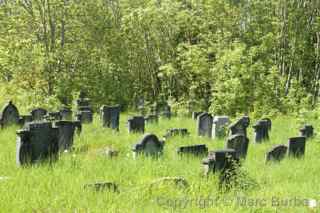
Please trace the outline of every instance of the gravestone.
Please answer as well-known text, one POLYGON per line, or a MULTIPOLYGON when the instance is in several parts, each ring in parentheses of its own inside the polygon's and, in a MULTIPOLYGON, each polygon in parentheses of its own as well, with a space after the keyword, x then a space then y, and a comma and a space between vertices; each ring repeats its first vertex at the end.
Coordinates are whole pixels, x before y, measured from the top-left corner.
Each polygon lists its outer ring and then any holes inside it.
POLYGON ((200 144, 198 145, 182 146, 178 148, 177 153, 180 155, 186 155, 190 154, 198 156, 207 155, 208 153, 208 149, 206 145, 204 144, 200 144))
POLYGON ((105 127, 117 130, 118 132, 119 130, 119 126, 120 110, 120 106, 102 106, 101 109, 101 114, 103 127, 105 127))
POLYGON ((35 108, 37 109, 33 109, 30 113, 32 117, 32 121, 40 121, 44 120, 46 115, 47 115, 47 110, 43 108, 35 108))
POLYGON ((264 118, 260 120, 264 120, 267 121, 268 130, 271 131, 272 127, 272 122, 270 118, 264 118))
POLYGON ((84 111, 78 111, 77 115, 76 113, 77 120, 81 122, 82 123, 88 124, 93 122, 93 115, 92 111, 86 110, 84 111))
POLYGON ((185 128, 170 128, 172 129, 168 129, 166 134, 165 134, 164 138, 168 139, 168 138, 176 136, 188 136, 189 134, 188 130, 185 128))
POLYGON ((83 91, 81 91, 79 97, 77 101, 77 108, 78 112, 76 113, 77 119, 78 120, 82 123, 92 123, 93 121, 93 110, 90 104, 90 99, 86 97, 88 95, 83 91))
POLYGON ((20 126, 23 126, 27 124, 28 123, 32 122, 32 115, 21 115, 19 121, 20 126))
POLYGON ((197 117, 201 114, 205 112, 203 112, 192 112, 192 119, 197 120, 197 117))
POLYGON ((128 120, 128 127, 129 133, 136 132, 144 133, 145 129, 145 122, 144 117, 140 116, 135 116, 129 119, 128 120))
POLYGON ((9 101, 9 103, 4 106, 1 113, 0 114, 0 127, 3 128, 12 125, 18 125, 19 123, 20 118, 19 116, 19 112, 17 108, 12 102, 13 101, 9 101))
POLYGON ((293 138, 289 138, 288 152, 289 156, 296 157, 300 157, 304 156, 305 152, 305 148, 306 138, 304 137, 291 137, 293 138))
POLYGON ((70 150, 72 147, 74 139, 74 134, 77 127, 78 132, 81 132, 81 125, 80 121, 57 121, 59 122, 55 122, 55 126, 58 128, 59 132, 59 138, 58 143, 60 152, 61 151, 70 150))
POLYGON ((136 156, 140 154, 143 154, 147 156, 158 156, 162 154, 162 152, 164 144, 161 140, 160 142, 158 138, 156 135, 152 134, 147 134, 145 135, 144 135, 142 140, 138 143, 134 145, 132 151, 134 152, 134 156, 136 156))
POLYGON ((280 161, 284 159, 287 153, 287 151, 288 147, 284 145, 278 145, 274 147, 269 151, 267 152, 266 157, 266 162, 275 161, 280 161))
POLYGON ((199 115, 197 119, 197 126, 198 136, 205 136, 211 138, 212 130, 212 125, 213 119, 211 115, 207 113, 203 113, 199 115))
POLYGON ((248 116, 244 116, 232 124, 230 125, 229 129, 230 135, 241 134, 247 136, 247 128, 250 124, 250 118, 248 116))
POLYGON ((300 129, 300 135, 303 137, 309 138, 313 136, 314 134, 314 129, 312 125, 305 125, 304 127, 300 129))
POLYGON ((145 120, 147 124, 156 123, 158 123, 159 118, 158 117, 158 116, 154 114, 155 115, 149 115, 145 117, 145 120))
POLYGON ((237 134, 235 135, 233 135, 228 138, 226 146, 227 149, 234 149, 236 153, 236 157, 240 159, 241 158, 246 158, 247 153, 249 144, 249 140, 246 136, 237 134))
POLYGON ((268 121, 266 120, 260 120, 253 126, 255 133, 255 143, 260 143, 264 141, 269 140, 269 126, 270 126, 268 121))
POLYGON ((214 116, 213 120, 212 133, 212 137, 215 138, 220 138, 225 136, 226 134, 225 129, 229 123, 230 121, 228 116, 214 116))
POLYGON ((52 122, 31 122, 26 125, 24 129, 17 131, 17 159, 17 164, 20 165, 31 164, 36 163, 42 160, 48 159, 52 160, 57 159, 59 150, 59 132, 58 128, 52 127, 52 122))
POLYGON ((73 113, 71 109, 67 107, 64 107, 60 110, 61 120, 71 121, 72 119, 72 113, 73 113))
POLYGON ((62 119, 60 112, 49 112, 45 117, 46 120, 51 121, 57 121, 62 119))

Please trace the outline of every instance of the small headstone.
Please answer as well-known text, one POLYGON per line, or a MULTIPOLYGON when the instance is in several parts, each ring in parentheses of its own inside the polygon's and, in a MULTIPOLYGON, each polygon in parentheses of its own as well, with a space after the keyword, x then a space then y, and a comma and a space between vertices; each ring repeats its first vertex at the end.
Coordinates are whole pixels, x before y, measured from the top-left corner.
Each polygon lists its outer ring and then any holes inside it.
POLYGON ((201 114, 205 112, 203 112, 192 112, 192 119, 197 120, 197 117, 201 114))
POLYGON ((155 113, 154 115, 149 115, 146 117, 145 118, 146 123, 149 124, 154 123, 158 123, 159 118, 158 117, 155 113))
POLYGON ((269 151, 267 152, 266 157, 266 162, 275 161, 280 161, 285 158, 285 155, 286 157, 288 147, 284 145, 278 145, 274 147, 269 151))
POLYGON ((117 130, 118 131, 119 131, 119 127, 120 111, 120 106, 102 106, 101 109, 101 115, 103 127, 105 127, 117 130))
POLYGON ((314 134, 314 129, 312 125, 305 125, 304 127, 300 129, 301 136, 304 137, 309 138, 313 136, 314 134))
POLYGON ((158 138, 156 135, 152 134, 147 134, 145 135, 144 135, 142 140, 137 144, 134 145, 132 151, 134 152, 134 156, 136 156, 140 154, 143 154, 147 156, 158 156, 162 154, 162 152, 164 144, 161 140, 160 142, 158 138))
POLYGON ((238 120, 232 124, 231 124, 229 128, 230 132, 230 135, 241 134, 247 136, 247 128, 250 124, 250 118, 248 116, 244 116, 238 120))
POLYGON ((203 113, 199 115, 197 119, 197 124, 198 136, 205 136, 211 138, 212 136, 212 125, 213 119, 211 115, 207 113, 203 113))
POLYGON ((61 120, 71 121, 72 119, 72 113, 73 113, 71 109, 67 107, 64 107, 60 110, 61 120))
POLYGON ((79 97, 79 98, 77 101, 77 108, 78 112, 76 113, 77 119, 78 120, 82 122, 80 123, 92 123, 93 121, 93 110, 90 104, 90 99, 86 97, 86 93, 83 91, 81 91, 79 97))
POLYGON ((249 144, 249 140, 246 136, 242 135, 241 135, 235 134, 237 135, 233 135, 228 138, 226 148, 229 149, 234 149, 236 153, 236 157, 239 158, 246 158, 247 153, 249 144))
POLYGON ((305 150, 306 138, 304 137, 291 137, 293 138, 289 138, 288 152, 289 156, 296 157, 300 157, 304 156, 305 152, 305 150))
POLYGON ((140 116, 135 116, 129 119, 128 120, 128 127, 129 133, 135 132, 144 133, 145 129, 145 121, 144 117, 140 116))
POLYGON ((17 165, 31 164, 35 163, 41 160, 48 159, 52 160, 58 158, 59 146, 59 132, 58 128, 53 128, 52 123, 48 122, 32 122, 27 124, 24 129, 17 131, 17 165))
POLYGON ((78 121, 59 121, 55 123, 55 125, 59 130, 59 150, 61 151, 70 150, 72 147, 74 139, 74 134, 77 127, 79 133, 80 130, 81 132, 81 123, 78 121))
POLYGON ((214 116, 213 120, 212 135, 213 138, 220 138, 225 136, 226 134, 226 128, 230 121, 228 116, 214 116))
POLYGON ((181 155, 190 154, 198 156, 207 155, 208 153, 208 149, 206 145, 205 144, 202 144, 198 145, 182 146, 178 148, 177 153, 181 155))
POLYGON ((272 127, 272 122, 270 118, 264 118, 260 120, 264 120, 267 121, 268 130, 271 131, 272 127))
POLYGON ((40 121, 44 120, 47 113, 47 110, 43 108, 37 108, 33 110, 32 110, 30 114, 32 115, 32 120, 35 121, 40 121))
POLYGON ((103 191, 119 192, 118 185, 112 182, 97 182, 99 183, 86 184, 84 187, 84 189, 92 189, 98 192, 103 191))
POLYGON ((12 125, 18 125, 19 123, 20 118, 19 116, 19 112, 16 106, 10 101, 9 103, 5 105, 0 114, 0 126, 1 128, 6 127, 12 125))
POLYGON ((168 129, 166 134, 165 134, 164 138, 168 139, 168 138, 176 136, 183 136, 181 137, 188 136, 189 134, 188 129, 184 128, 170 128, 172 129, 168 129))
POLYGON ((269 140, 269 122, 266 120, 260 120, 253 126, 255 133, 255 143, 260 143, 264 141, 269 140))

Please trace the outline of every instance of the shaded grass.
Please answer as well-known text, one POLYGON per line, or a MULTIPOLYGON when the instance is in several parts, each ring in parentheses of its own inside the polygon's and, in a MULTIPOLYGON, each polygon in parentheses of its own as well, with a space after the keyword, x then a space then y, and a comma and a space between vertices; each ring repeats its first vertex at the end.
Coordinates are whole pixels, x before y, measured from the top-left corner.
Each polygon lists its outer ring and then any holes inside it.
MULTIPOLYGON (((201 163, 202 158, 196 157, 179 157, 176 153, 177 148, 182 145, 195 144, 207 144, 210 150, 224 148, 224 140, 212 140, 196 136, 196 122, 188 118, 174 118, 170 120, 161 119, 159 123, 147 125, 146 132, 155 133, 161 138, 168 128, 187 128, 191 133, 190 137, 176 137, 169 139, 166 143, 163 156, 158 159, 140 157, 134 160, 131 151, 132 145, 136 143, 142 138, 142 134, 128 134, 126 126, 127 114, 121 114, 120 133, 101 127, 100 121, 96 117, 94 124, 84 126, 82 134, 75 139, 75 152, 61 154, 59 161, 51 165, 47 164, 36 165, 29 168, 20 168, 16 166, 15 159, 16 138, 15 127, 0 131, 0 177, 8 177, 9 179, 0 180, 0 212, 174 212, 303 212, 312 212, 309 208, 297 203, 276 205, 279 197, 282 201, 295 198, 302 199, 315 199, 320 201, 320 187, 317 183, 320 169, 320 146, 318 137, 308 140, 305 157, 301 159, 286 159, 279 164, 265 165, 265 153, 273 146, 277 144, 286 144, 289 137, 298 136, 299 125, 297 121, 288 117, 281 117, 274 119, 270 142, 259 144, 250 143, 248 155, 241 169, 243 175, 242 182, 251 187, 247 190, 236 189, 226 193, 220 193, 217 186, 218 179, 214 176, 208 178, 204 177, 201 163), (167 176, 172 177, 184 177, 190 185, 188 189, 181 189, 172 185, 164 186, 150 190, 149 185, 156 179, 167 176), (105 192, 94 192, 83 188, 86 183, 110 181, 118 184, 120 193, 105 192), (119 156, 111 159, 100 154, 98 150, 110 146, 119 151, 119 156), (236 198, 246 198, 247 204, 239 205, 236 198), (263 199, 267 202, 255 202, 263 199)), ((254 141, 252 128, 249 128, 250 141, 254 141)), ((315 130, 318 127, 315 121, 315 130)))

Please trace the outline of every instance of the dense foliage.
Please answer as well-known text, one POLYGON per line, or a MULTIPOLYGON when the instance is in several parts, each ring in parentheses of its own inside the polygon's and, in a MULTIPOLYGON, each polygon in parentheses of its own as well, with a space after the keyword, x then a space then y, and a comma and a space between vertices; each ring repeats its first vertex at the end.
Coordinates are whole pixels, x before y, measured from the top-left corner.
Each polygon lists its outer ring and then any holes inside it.
POLYGON ((302 108, 311 108, 317 106, 320 86, 320 2, 316 0, 301 1, 297 0, 195 0, 98 0, 94 1, 78 0, 0 0, 0 90, 2 99, 14 97, 16 101, 27 106, 69 104, 80 89, 86 90, 96 105, 118 103, 125 107, 132 107, 142 97, 149 103, 162 100, 170 100, 172 105, 180 109, 205 110, 232 115, 239 113, 253 112, 259 115, 269 112, 278 112, 287 113, 302 108))

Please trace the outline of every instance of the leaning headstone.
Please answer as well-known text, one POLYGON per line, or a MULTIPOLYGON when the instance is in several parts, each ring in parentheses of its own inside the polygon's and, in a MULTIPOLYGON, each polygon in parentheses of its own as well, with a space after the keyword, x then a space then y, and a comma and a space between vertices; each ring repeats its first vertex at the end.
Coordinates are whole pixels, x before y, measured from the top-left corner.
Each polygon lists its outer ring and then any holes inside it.
POLYGON ((304 137, 291 137, 293 138, 289 138, 288 152, 289 156, 296 157, 301 157, 305 154, 305 150, 306 138, 304 137))
POLYGON ((284 145, 278 145, 274 147, 269 151, 267 152, 266 157, 266 162, 275 161, 280 161, 284 159, 287 153, 287 151, 288 147, 284 145))
POLYGON ((118 132, 119 130, 119 126, 120 110, 120 106, 102 106, 101 109, 101 113, 102 123, 103 127, 105 127, 117 130, 118 132))
POLYGON ((181 137, 188 136, 189 134, 188 129, 184 128, 170 128, 172 129, 168 129, 166 134, 165 134, 164 138, 167 139, 171 137, 178 136, 183 136, 181 137))
POLYGON ((60 110, 61 120, 65 120, 70 121, 72 120, 72 113, 73 113, 71 109, 67 107, 64 107, 60 110))
POLYGON ((230 132, 230 135, 241 134, 245 135, 246 137, 247 135, 247 128, 250 124, 250 120, 248 116, 244 116, 238 120, 232 124, 231 124, 229 128, 230 132))
POLYGON ((25 128, 17 131, 17 159, 17 164, 20 165, 31 164, 36 163, 42 160, 48 159, 52 160, 58 158, 59 146, 59 132, 58 128, 53 128, 51 122, 32 122, 27 124, 25 128))
POLYGON ((32 120, 35 121, 40 121, 44 120, 45 117, 47 113, 47 110, 43 108, 35 108, 37 109, 33 109, 30 113, 32 116, 32 120))
POLYGON ((233 135, 228 138, 226 146, 227 149, 234 149, 236 153, 236 157, 239 158, 246 158, 247 152, 248 152, 249 140, 246 136, 242 135, 241 135, 235 134, 237 135, 233 135))
POLYGON ((208 153, 208 149, 206 145, 204 144, 200 144, 198 145, 182 146, 178 148, 177 153, 180 155, 187 155, 191 154, 196 156, 200 156, 207 155, 208 153))
POLYGON ((144 117, 140 116, 135 116, 129 119, 128 120, 128 127, 129 133, 136 132, 144 133, 145 129, 145 122, 144 117))
POLYGON ((145 135, 144 135, 142 140, 138 143, 134 145, 132 151, 134 152, 134 156, 136 156, 140 154, 143 154, 147 156, 158 156, 162 154, 163 147, 164 145, 163 141, 159 141, 158 137, 156 135, 152 134, 147 134, 145 135))
POLYGON ((5 105, 0 114, 0 126, 1 128, 6 127, 12 125, 18 125, 19 123, 20 118, 19 116, 19 112, 17 108, 12 102, 13 101, 9 101, 9 103, 5 105))
POLYGON ((154 115, 149 115, 145 117, 145 120, 147 124, 156 123, 158 123, 159 118, 158 117, 155 113, 154 115))
POLYGON ((269 140, 269 122, 266 120, 260 120, 253 126, 255 133, 255 143, 260 143, 264 141, 269 140))
POLYGON ((305 125, 304 127, 300 129, 301 136, 304 137, 309 138, 313 136, 314 134, 314 129, 312 125, 305 125))
POLYGON ((205 136, 211 138, 212 130, 212 125, 213 119, 211 115, 207 113, 203 113, 199 115, 197 119, 197 128, 198 136, 205 136))
POLYGON ((81 130, 81 123, 78 121, 57 121, 59 122, 55 122, 55 126, 58 128, 59 132, 59 140, 58 142, 60 151, 70 150, 72 147, 74 139, 74 134, 77 127, 79 133, 81 130))
POLYGON ((270 118, 264 118, 260 120, 264 120, 267 121, 268 130, 271 131, 272 127, 272 122, 270 118))
POLYGON ((212 137, 215 138, 220 138, 225 136, 226 134, 226 128, 230 121, 228 116, 214 116, 213 120, 212 133, 212 137))

